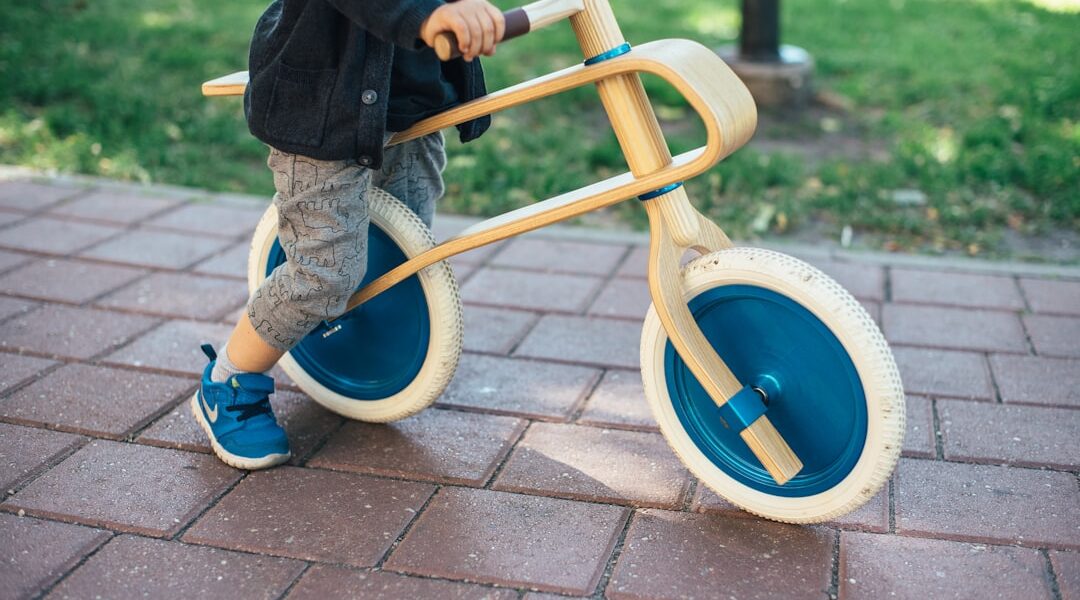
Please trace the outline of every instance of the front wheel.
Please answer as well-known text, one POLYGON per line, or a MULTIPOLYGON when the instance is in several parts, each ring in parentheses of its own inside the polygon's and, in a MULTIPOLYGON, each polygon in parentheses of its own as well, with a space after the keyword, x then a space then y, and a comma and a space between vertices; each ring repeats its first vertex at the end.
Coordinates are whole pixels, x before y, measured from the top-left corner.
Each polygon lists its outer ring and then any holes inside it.
POLYGON ((734 504, 750 512, 778 521, 805 523, 825 521, 854 510, 876 494, 889 477, 899 457, 905 422, 904 393, 894 359, 881 333, 860 303, 822 271, 791 257, 764 249, 730 248, 699 257, 685 267, 686 302, 702 332, 739 381, 767 392, 767 416, 805 465, 798 475, 782 486, 775 482, 735 431, 724 424, 716 406, 674 350, 652 306, 645 320, 641 343, 641 364, 646 397, 664 435, 676 454, 703 483, 734 504))
MULTIPOLYGON (((279 363, 292 380, 317 403, 348 418, 371 422, 389 422, 410 416, 431 405, 447 386, 456 369, 462 348, 463 316, 458 288, 449 264, 444 261, 428 267, 337 319, 330 328, 320 326, 282 357, 279 363)), ((368 265, 361 287, 412 257, 435 246, 430 231, 410 209, 384 190, 372 187, 367 197, 369 214, 368 265)), ((276 208, 270 205, 257 227, 249 257, 248 286, 252 293, 273 270, 287 259, 277 237, 278 217, 276 208)))

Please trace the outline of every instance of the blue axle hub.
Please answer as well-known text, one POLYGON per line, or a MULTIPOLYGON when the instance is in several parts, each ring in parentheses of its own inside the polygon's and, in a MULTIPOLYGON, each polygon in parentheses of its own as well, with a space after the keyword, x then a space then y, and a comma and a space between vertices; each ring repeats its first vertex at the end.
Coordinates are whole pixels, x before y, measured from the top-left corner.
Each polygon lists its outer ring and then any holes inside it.
POLYGON ((729 476, 753 488, 776 496, 805 497, 831 489, 846 477, 857 464, 866 440, 868 418, 865 398, 859 376, 845 349, 824 323, 798 303, 777 292, 751 285, 725 285, 708 290, 691 300, 688 307, 710 343, 738 379, 747 386, 722 407, 717 407, 668 342, 664 357, 667 389, 677 416, 702 453, 729 476), (768 417, 804 465, 802 472, 782 486, 777 484, 737 434, 767 410, 768 417))

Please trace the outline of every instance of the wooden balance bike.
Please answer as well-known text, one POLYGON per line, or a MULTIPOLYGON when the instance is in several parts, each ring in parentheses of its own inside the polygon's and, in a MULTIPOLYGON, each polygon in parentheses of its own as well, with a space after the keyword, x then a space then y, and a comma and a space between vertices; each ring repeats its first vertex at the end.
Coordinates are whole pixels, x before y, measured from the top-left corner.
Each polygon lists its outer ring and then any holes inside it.
MULTIPOLYGON (((882 335, 861 304, 823 272, 792 257, 762 249, 734 247, 723 231, 693 208, 680 182, 704 172, 749 141, 756 125, 756 108, 747 88, 712 50, 690 40, 668 39, 631 47, 624 39, 607 0, 543 0, 505 13, 508 38, 569 18, 586 60, 578 65, 507 88, 448 110, 393 136, 394 145, 482 116, 594 83, 628 163, 631 172, 483 221, 438 246, 423 223, 397 199, 376 188, 369 195, 369 267, 345 314, 309 335, 280 361, 287 374, 316 401, 344 417, 383 423, 412 415, 433 403, 451 380, 461 354, 463 317, 457 285, 446 258, 635 197, 643 202, 651 226, 648 278, 652 301, 641 336, 641 372, 648 402, 665 438, 690 471, 721 496, 748 511, 775 520, 799 523, 826 521, 855 509, 878 492, 896 465, 904 432, 904 393, 894 360, 882 335), (707 133, 707 145, 672 158, 638 74, 655 74, 673 85, 700 115, 707 133), (701 255, 681 268, 680 261, 687 248, 701 255)), ((251 290, 287 258, 277 240, 277 214, 271 205, 256 230, 248 263, 251 290)), ((243 94, 246 71, 207 82, 202 91, 209 96, 243 94)), ((441 35, 435 49, 445 61, 456 51, 453 37, 441 35)))

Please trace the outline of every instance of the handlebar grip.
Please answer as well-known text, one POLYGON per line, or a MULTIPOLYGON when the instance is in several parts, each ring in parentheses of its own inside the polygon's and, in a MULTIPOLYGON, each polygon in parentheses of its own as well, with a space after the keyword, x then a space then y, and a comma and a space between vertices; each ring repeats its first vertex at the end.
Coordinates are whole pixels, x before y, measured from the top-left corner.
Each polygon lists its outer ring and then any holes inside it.
MULTIPOLYGON (((503 13, 505 28, 504 35, 498 42, 504 41, 527 34, 532 29, 528 14, 523 8, 517 8, 503 13)), ((443 61, 447 61, 461 56, 456 36, 451 32, 443 32, 436 35, 433 47, 439 59, 443 61)))

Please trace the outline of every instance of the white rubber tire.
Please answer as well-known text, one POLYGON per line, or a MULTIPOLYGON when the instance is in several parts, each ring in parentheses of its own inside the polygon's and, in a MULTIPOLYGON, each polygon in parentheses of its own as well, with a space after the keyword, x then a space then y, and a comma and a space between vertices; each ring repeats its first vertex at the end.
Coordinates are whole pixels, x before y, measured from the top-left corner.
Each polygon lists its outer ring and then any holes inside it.
MULTIPOLYGON (((370 422, 390 422, 416 414, 433 403, 443 392, 455 373, 462 349, 463 315, 459 291, 450 265, 444 260, 419 271, 418 276, 428 305, 430 324, 430 338, 426 357, 416 377, 401 391, 387 398, 362 400, 350 398, 324 386, 309 375, 290 354, 284 355, 279 364, 293 382, 318 403, 330 410, 352 419, 370 422)), ((394 241, 407 257, 413 257, 435 246, 435 240, 426 225, 403 203, 380 188, 372 188, 368 195, 368 210, 372 226, 378 226, 394 241)), ((278 219, 276 207, 271 205, 260 220, 253 237, 248 264, 249 291, 253 292, 265 278, 265 263, 277 237, 278 219)))
POLYGON ((651 305, 643 327, 641 343, 641 367, 646 398, 666 440, 688 469, 707 486, 732 503, 750 512, 772 520, 794 523, 811 523, 827 521, 854 510, 878 493, 893 471, 900 453, 905 427, 905 400, 902 384, 891 352, 883 336, 863 306, 838 284, 819 270, 795 258, 768 250, 752 248, 730 248, 699 257, 685 267, 686 302, 706 291, 720 286, 744 284, 758 286, 786 296, 806 308, 825 324, 838 339, 856 367, 867 402, 868 430, 865 445, 852 471, 835 486, 818 494, 802 497, 782 497, 754 489, 734 479, 713 463, 696 445, 677 416, 667 389, 664 357, 668 338, 654 309, 651 305))

